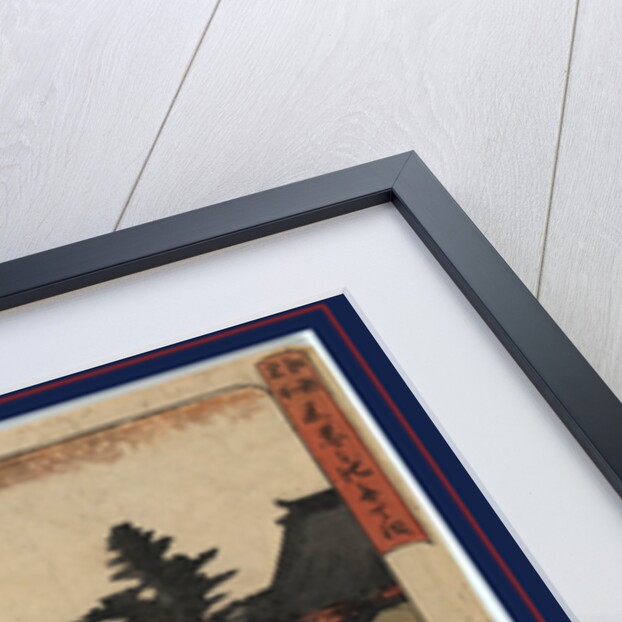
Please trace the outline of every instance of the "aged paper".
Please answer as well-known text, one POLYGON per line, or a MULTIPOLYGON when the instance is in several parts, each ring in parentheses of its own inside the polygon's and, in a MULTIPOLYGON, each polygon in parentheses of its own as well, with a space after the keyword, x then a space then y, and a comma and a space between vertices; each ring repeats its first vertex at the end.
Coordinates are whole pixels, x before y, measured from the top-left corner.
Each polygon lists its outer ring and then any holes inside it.
POLYGON ((312 346, 296 346, 256 352, 140 388, 136 388, 0 432, 0 606, 3 622, 118 622, 368 622, 422 622, 481 621, 491 619, 466 577, 443 543, 433 523, 415 499, 345 391, 312 346))

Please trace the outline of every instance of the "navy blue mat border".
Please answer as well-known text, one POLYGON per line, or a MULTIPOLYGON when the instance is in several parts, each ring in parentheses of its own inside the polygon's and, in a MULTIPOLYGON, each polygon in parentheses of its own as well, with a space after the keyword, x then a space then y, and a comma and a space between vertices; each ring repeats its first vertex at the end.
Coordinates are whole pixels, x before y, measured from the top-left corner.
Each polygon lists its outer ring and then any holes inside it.
POLYGON ((325 300, 95 368, 8 394, 0 397, 0 420, 8 418, 220 355, 306 329, 314 331, 366 405, 374 418, 425 491, 512 617, 519 621, 569 621, 568 617, 475 484, 357 314, 344 296, 336 296, 325 300))

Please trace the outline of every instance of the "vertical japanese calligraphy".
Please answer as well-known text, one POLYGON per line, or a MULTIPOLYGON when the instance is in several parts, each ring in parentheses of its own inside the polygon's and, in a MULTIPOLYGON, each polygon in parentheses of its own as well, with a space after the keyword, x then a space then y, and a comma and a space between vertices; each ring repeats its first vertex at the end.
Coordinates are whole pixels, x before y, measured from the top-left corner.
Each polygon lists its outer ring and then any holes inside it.
POLYGON ((333 397, 305 352, 301 350, 289 350, 261 360, 257 367, 276 400, 312 456, 350 509, 376 549, 383 554, 405 544, 429 540, 428 536, 404 504, 397 492, 361 440, 333 397))

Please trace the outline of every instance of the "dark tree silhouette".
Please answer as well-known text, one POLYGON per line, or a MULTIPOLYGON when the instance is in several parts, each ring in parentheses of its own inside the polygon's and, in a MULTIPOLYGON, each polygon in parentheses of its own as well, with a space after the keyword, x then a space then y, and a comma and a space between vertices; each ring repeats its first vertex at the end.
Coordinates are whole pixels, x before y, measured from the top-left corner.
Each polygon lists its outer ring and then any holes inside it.
POLYGON ((217 549, 213 548, 194 557, 178 554, 165 557, 173 540, 169 537, 156 538, 153 531, 146 531, 127 522, 112 528, 108 538, 108 548, 116 554, 108 564, 117 569, 111 577, 112 581, 133 580, 139 582, 133 586, 101 599, 100 604, 85 615, 79 622, 204 622, 208 611, 223 598, 223 594, 212 594, 217 587, 237 572, 231 571, 210 577, 201 572, 201 567, 217 556, 217 549))

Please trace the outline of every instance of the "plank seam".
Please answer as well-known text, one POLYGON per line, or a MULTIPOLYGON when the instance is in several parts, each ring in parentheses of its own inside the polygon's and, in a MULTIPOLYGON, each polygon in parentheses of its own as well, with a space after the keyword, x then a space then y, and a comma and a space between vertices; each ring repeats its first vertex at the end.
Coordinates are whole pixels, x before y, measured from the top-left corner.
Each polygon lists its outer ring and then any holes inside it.
POLYGON ((148 151, 144 161, 134 182, 124 205, 114 226, 113 231, 118 230, 145 170, 148 163, 154 151, 156 145, 166 124, 196 58, 219 7, 222 0, 217 0, 213 10, 207 21, 196 46, 195 47, 178 86, 168 107, 161 123, 157 131, 154 139, 148 151))
POLYGON ((535 289, 535 297, 540 300, 543 273, 550 225, 552 206, 554 196, 563 128, 567 103, 568 90, 570 79, 570 74, 575 42, 579 10, 580 0, 576 0, 569 50, 563 94, 555 150, 551 181, 543 230, 542 242, 539 267, 535 289))

